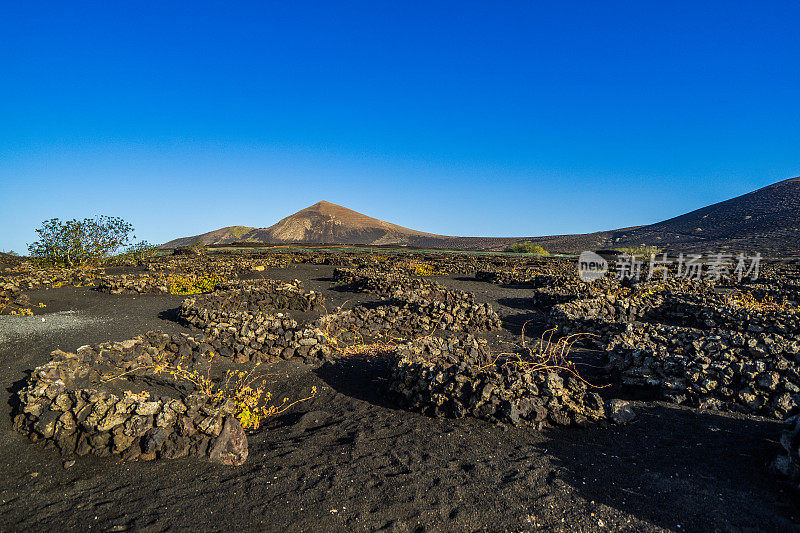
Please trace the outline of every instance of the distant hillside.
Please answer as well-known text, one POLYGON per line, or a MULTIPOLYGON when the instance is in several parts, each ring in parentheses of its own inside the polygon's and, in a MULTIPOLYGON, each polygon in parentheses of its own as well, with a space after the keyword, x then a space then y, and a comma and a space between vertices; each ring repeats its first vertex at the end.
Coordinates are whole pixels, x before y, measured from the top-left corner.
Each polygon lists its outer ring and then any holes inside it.
POLYGON ((222 245, 240 242, 272 244, 289 243, 392 245, 463 250, 501 250, 510 244, 524 240, 530 240, 553 252, 578 252, 582 250, 644 245, 657 246, 665 251, 712 252, 726 250, 755 252, 773 255, 800 254, 800 178, 792 178, 735 198, 722 202, 655 224, 584 234, 531 237, 457 237, 432 234, 406 228, 364 215, 338 205, 322 201, 285 218, 267 228, 232 226, 195 236, 176 239, 165 244, 163 248, 174 248, 200 241, 207 245, 222 245))
POLYGON ((225 244, 242 241, 245 235, 256 228, 241 226, 230 226, 195 236, 175 239, 161 246, 163 248, 174 248, 191 245, 197 242, 201 242, 206 245, 215 244, 225 244))
POLYGON ((15 266, 19 263, 26 260, 27 258, 16 255, 12 253, 0 252, 0 270, 11 267, 15 266))

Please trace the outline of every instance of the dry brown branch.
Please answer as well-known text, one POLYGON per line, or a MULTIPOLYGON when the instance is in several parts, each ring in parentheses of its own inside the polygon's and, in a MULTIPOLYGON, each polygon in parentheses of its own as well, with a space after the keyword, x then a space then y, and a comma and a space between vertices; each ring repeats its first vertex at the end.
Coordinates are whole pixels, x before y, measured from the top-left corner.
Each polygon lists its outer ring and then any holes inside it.
POLYGON ((489 364, 479 367, 479 371, 494 367, 502 366, 513 365, 528 373, 545 373, 561 371, 567 372, 592 388, 604 388, 590 383, 581 376, 575 367, 575 363, 568 358, 574 344, 583 338, 596 335, 588 333, 576 333, 557 339, 554 343, 553 338, 557 330, 556 326, 544 331, 535 345, 531 346, 526 339, 525 332, 528 322, 523 323, 520 344, 515 344, 518 350, 510 352, 499 352, 489 364))

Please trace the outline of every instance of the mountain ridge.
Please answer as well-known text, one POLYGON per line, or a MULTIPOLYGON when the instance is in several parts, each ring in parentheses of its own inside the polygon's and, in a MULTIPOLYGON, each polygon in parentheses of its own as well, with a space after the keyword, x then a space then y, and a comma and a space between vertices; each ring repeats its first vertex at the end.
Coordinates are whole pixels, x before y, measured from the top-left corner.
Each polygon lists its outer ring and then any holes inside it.
POLYGON ((800 176, 778 182, 734 198, 720 202, 653 224, 582 234, 520 237, 464 237, 440 235, 411 229, 362 214, 348 208, 323 200, 284 218, 266 228, 230 226, 194 236, 176 239, 164 244, 162 248, 174 248, 198 242, 208 245, 227 245, 236 243, 290 244, 392 245, 424 248, 466 250, 500 250, 513 243, 525 240, 535 242, 554 252, 574 252, 591 249, 649 245, 668 251, 707 252, 735 248, 739 251, 759 251, 786 254, 800 253, 800 176))

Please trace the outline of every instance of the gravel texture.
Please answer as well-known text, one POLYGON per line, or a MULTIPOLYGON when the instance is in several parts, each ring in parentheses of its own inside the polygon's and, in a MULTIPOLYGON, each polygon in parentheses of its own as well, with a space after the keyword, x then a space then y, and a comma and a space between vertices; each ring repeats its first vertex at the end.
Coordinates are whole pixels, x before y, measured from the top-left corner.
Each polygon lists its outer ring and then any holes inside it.
POLYGON ((0 342, 5 342, 22 337, 49 335, 53 335, 66 330, 89 327, 104 322, 110 322, 109 318, 89 316, 82 312, 72 311, 62 311, 38 316, 14 316, 4 315, 0 316, 0 342))

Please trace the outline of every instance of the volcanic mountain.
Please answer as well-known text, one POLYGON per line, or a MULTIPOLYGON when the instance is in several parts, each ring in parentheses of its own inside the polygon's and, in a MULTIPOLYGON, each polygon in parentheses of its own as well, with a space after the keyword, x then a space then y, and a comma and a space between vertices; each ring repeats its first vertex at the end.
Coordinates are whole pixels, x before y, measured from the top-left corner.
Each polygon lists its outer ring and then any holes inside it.
POLYGON ((791 178, 735 198, 708 206, 655 224, 585 234, 531 237, 453 237, 420 232, 376 219, 328 202, 322 201, 283 219, 268 228, 228 227, 200 235, 173 240, 165 244, 163 248, 173 248, 199 242, 209 245, 222 245, 240 242, 269 244, 292 243, 390 245, 463 250, 500 250, 512 243, 527 240, 538 243, 551 252, 578 252, 584 250, 646 245, 655 246, 667 252, 695 252, 742 251, 776 255, 800 255, 800 178, 791 178))
POLYGON ((246 243, 285 243, 399 245, 434 247, 441 247, 441 242, 453 238, 413 230, 370 217, 344 207, 325 201, 321 201, 283 219, 268 228, 251 228, 240 226, 227 227, 197 236, 178 239, 166 243, 163 247, 170 248, 191 244, 199 241, 207 245, 223 245, 237 242, 246 243))

